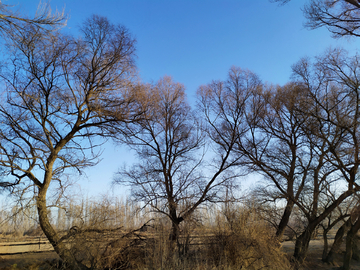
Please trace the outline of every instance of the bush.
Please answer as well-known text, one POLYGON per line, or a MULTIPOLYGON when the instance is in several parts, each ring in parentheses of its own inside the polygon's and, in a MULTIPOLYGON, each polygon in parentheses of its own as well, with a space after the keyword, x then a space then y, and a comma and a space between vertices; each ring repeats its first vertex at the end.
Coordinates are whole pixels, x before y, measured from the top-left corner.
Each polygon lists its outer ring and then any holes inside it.
POLYGON ((212 260, 214 265, 219 269, 290 269, 291 267, 286 255, 282 251, 281 246, 271 229, 250 210, 239 209, 235 210, 231 220, 227 217, 225 221, 218 221, 217 227, 213 231, 213 237, 207 245, 208 258, 212 260))

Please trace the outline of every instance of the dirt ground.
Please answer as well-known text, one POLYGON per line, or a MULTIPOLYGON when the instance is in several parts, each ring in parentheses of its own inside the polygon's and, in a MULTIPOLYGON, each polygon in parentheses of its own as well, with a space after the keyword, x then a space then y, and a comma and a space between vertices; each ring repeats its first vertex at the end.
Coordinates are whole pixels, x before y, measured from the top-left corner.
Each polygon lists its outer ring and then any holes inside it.
MULTIPOLYGON (((335 257, 335 265, 328 264, 321 261, 323 249, 323 240, 311 240, 309 247, 309 251, 305 262, 301 269, 306 270, 318 270, 322 269, 327 270, 339 270, 342 265, 343 256, 344 254, 342 253, 335 257)), ((286 241, 282 243, 285 252, 290 256, 293 254, 294 249, 295 241, 286 241)), ((358 261, 352 260, 352 269, 357 270, 355 269, 360 269, 360 262, 358 261)), ((329 239, 329 248, 331 247, 333 240, 329 239)), ((343 245, 342 249, 344 253, 345 248, 343 245)))
MULTIPOLYGON (((0 270, 25 269, 49 269, 49 264, 43 264, 43 266, 38 268, 38 265, 45 262, 52 262, 60 257, 52 250, 51 245, 44 240, 39 241, 9 242, 0 244, 0 270)), ((323 249, 323 240, 312 240, 310 244, 308 255, 304 265, 301 269, 316 270, 324 269, 325 270, 331 270, 340 269, 343 254, 340 254, 336 260, 337 264, 331 265, 322 262, 321 257, 323 249)), ((285 241, 282 245, 285 252, 286 252, 290 258, 294 249, 294 241, 285 241)), ((356 261, 352 261, 352 269, 360 269, 360 262, 356 261)), ((329 247, 332 243, 332 240, 329 240, 329 247)))
POLYGON ((1 243, 0 246, 0 254, 9 254, 29 252, 37 252, 42 251, 40 252, 49 251, 53 251, 53 248, 51 244, 46 240, 43 240, 39 241, 25 241, 13 242, 1 243))
MULTIPOLYGON (((31 267, 34 266, 34 269, 40 269, 42 268, 37 268, 38 265, 48 261, 49 262, 51 262, 59 258, 57 254, 53 251, 49 252, 35 253, 30 253, 10 255, 1 255, 0 258, 0 269, 3 270, 22 269, 26 269, 31 270, 31 267)), ((43 269, 47 269, 48 268, 44 263, 43 269)))
POLYGON ((18 241, 8 241, 0 242, 0 269, 31 269, 31 266, 35 266, 47 261, 52 261, 58 258, 58 256, 53 250, 53 248, 49 242, 44 238, 29 238, 25 238, 18 241))

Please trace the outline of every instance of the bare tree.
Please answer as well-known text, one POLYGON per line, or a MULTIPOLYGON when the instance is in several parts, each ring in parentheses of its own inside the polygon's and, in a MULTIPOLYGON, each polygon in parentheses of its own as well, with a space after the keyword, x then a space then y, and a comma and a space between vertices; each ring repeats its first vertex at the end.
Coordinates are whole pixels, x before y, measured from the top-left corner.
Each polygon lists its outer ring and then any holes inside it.
POLYGON ((30 24, 34 28, 46 30, 54 30, 56 27, 66 25, 66 17, 64 11, 52 13, 50 3, 45 2, 44 4, 40 2, 35 16, 32 18, 21 15, 14 11, 13 11, 15 7, 0 2, 0 34, 12 35, 16 32, 21 31, 30 24))
MULTIPOLYGON (((285 208, 278 224, 276 224, 277 236, 281 238, 287 225, 294 206, 304 188, 312 158, 312 153, 308 153, 307 150, 304 132, 301 127, 307 119, 296 110, 297 104, 304 104, 301 89, 295 84, 289 84, 284 87, 265 87, 254 73, 236 68, 231 68, 228 81, 224 85, 224 90, 217 96, 208 99, 214 113, 213 119, 209 118, 211 132, 217 136, 213 139, 219 146, 232 145, 232 156, 239 159, 238 165, 246 167, 248 171, 262 174, 266 180, 270 180, 271 186, 267 184, 266 191, 272 194, 273 201, 285 200, 285 208)), ((212 88, 216 89, 214 84, 212 88)))
POLYGON ((311 165, 316 156, 312 151, 308 151, 308 141, 302 128, 306 123, 307 119, 300 113, 296 109, 297 106, 306 106, 305 99, 301 90, 297 84, 289 84, 282 87, 270 88, 262 93, 260 102, 264 108, 264 112, 262 116, 257 116, 258 120, 251 133, 247 136, 246 140, 240 141, 238 151, 247 157, 247 165, 255 171, 261 174, 272 183, 272 190, 277 194, 273 201, 285 199, 286 203, 283 214, 277 228, 276 235, 281 238, 289 221, 295 202, 298 201, 306 186, 311 165))
MULTIPOLYGON (((322 27, 326 27, 333 35, 333 37, 338 38, 346 36, 351 36, 360 37, 360 2, 357 0, 336 0, 332 1, 322 0, 312 0, 307 4, 305 5, 303 11, 307 21, 304 25, 310 29, 314 29, 322 27)), ((272 0, 272 2, 279 2, 283 5, 291 0, 272 0)))
MULTIPOLYGON (((360 145, 358 140, 359 128, 359 94, 358 90, 360 81, 358 78, 359 61, 357 56, 349 58, 343 50, 336 49, 330 50, 322 57, 318 57, 316 63, 312 64, 306 60, 302 60, 293 67, 294 73, 294 78, 305 86, 304 90, 310 97, 309 102, 310 106, 306 110, 308 117, 313 124, 309 130, 316 140, 326 145, 322 151, 324 154, 324 160, 330 164, 332 173, 329 175, 322 175, 327 178, 326 182, 332 181, 338 179, 344 182, 345 189, 324 208, 310 219, 308 219, 308 224, 304 231, 297 239, 295 247, 295 257, 299 262, 303 261, 306 255, 308 244, 312 233, 319 224, 347 198, 359 191, 359 186, 357 182, 357 175, 359 168, 359 149, 360 145)), ((316 146, 320 144, 313 144, 318 150, 323 149, 316 146)))
POLYGON ((116 183, 125 183, 131 185, 133 197, 151 207, 156 211, 169 217, 172 224, 172 231, 169 238, 174 241, 178 239, 180 223, 188 219, 198 206, 204 202, 215 201, 221 196, 221 188, 230 183, 234 175, 226 175, 222 173, 231 165, 226 163, 227 157, 223 157, 222 163, 214 169, 205 172, 204 166, 204 136, 201 130, 201 126, 187 102, 183 85, 175 82, 169 77, 164 77, 154 85, 146 85, 148 100, 144 105, 146 109, 143 121, 128 125, 126 130, 127 136, 125 142, 136 152, 140 162, 136 164, 130 169, 124 168, 120 170, 115 180, 116 183))
POLYGON ((190 205, 198 198, 203 187, 201 183, 201 176, 198 171, 199 162, 195 157, 196 153, 203 145, 203 138, 197 123, 186 100, 183 84, 173 82, 170 77, 164 77, 154 85, 146 85, 148 99, 143 104, 145 113, 143 121, 127 125, 125 143, 137 152, 140 162, 128 169, 124 168, 119 170, 115 182, 129 184, 132 188, 132 194, 135 199, 143 202, 159 212, 169 217, 172 223, 171 239, 176 240, 179 234, 179 224, 193 211, 190 205))
POLYGON ((259 98, 252 107, 261 108, 262 113, 253 113, 257 110, 252 110, 247 113, 253 118, 252 122, 248 122, 248 133, 237 141, 236 152, 244 157, 244 162, 249 170, 263 175, 266 182, 266 193, 262 192, 263 196, 267 196, 268 202, 279 202, 284 201, 284 210, 277 226, 276 235, 281 238, 289 221, 295 205, 305 220, 313 220, 318 214, 322 198, 329 188, 330 183, 339 178, 332 175, 336 170, 326 158, 327 149, 326 144, 318 139, 308 130, 314 124, 305 113, 311 104, 301 84, 294 82, 281 87, 269 87, 259 94, 259 98))
POLYGON ((22 190, 28 190, 32 186, 34 190, 40 225, 55 250, 65 262, 69 264, 69 268, 79 269, 86 267, 77 262, 49 220, 47 202, 48 190, 56 183, 61 187, 63 175, 67 172, 80 172, 87 167, 97 163, 98 153, 94 148, 102 143, 100 138, 108 135, 107 128, 118 123, 132 120, 138 115, 134 104, 136 88, 132 87, 132 75, 134 67, 134 49, 135 41, 125 27, 112 25, 105 17, 93 16, 82 25, 83 39, 77 39, 59 33, 43 32, 31 24, 13 36, 8 46, 9 55, 6 67, 2 69, 0 75, 5 86, 2 89, 2 100, 0 107, 1 130, 0 135, 0 164, 5 170, 5 185, 10 186, 22 183, 22 190))
MULTIPOLYGON (((335 208, 323 221, 320 225, 323 230, 323 238, 324 244, 322 257, 322 261, 330 263, 334 263, 333 255, 339 250, 341 245, 345 230, 344 230, 347 225, 349 219, 347 219, 354 207, 354 203, 358 202, 356 197, 351 197, 346 200, 340 205, 335 208), (330 252, 329 250, 328 235, 329 231, 342 222, 343 223, 339 228, 335 236, 334 241, 331 247, 330 252)), ((336 193, 336 186, 334 186, 334 190, 329 192, 328 197, 322 198, 321 202, 321 208, 325 209, 328 206, 335 200, 338 195, 336 193)))
POLYGON ((231 149, 231 158, 240 166, 246 167, 249 172, 261 173, 265 178, 270 179, 274 184, 274 188, 279 190, 275 196, 274 200, 286 199, 286 206, 277 228, 277 235, 281 238, 288 223, 294 204, 303 189, 309 162, 301 160, 301 156, 303 145, 302 132, 300 127, 304 119, 296 115, 294 103, 301 102, 301 92, 293 85, 288 85, 283 88, 265 87, 254 73, 233 66, 229 72, 228 80, 224 82, 214 82, 202 88, 203 104, 210 137, 217 146, 219 154, 231 149))
POLYGON ((231 156, 239 158, 236 164, 247 167, 249 171, 259 173, 272 183, 272 187, 275 191, 273 199, 285 199, 286 207, 278 229, 287 225, 292 210, 295 205, 305 218, 304 226, 296 241, 294 257, 301 264, 305 259, 311 237, 322 221, 345 200, 360 189, 355 180, 359 165, 357 148, 360 146, 357 141, 357 130, 358 104, 356 90, 358 86, 356 76, 358 67, 356 58, 345 58, 340 51, 335 50, 322 57, 312 66, 305 58, 294 66, 294 82, 282 87, 263 87, 251 73, 237 73, 243 75, 230 77, 231 85, 238 91, 229 92, 225 95, 212 97, 213 103, 217 110, 210 125, 215 142, 221 147, 233 144, 231 156), (345 188, 323 206, 324 200, 330 198, 332 185, 340 181, 346 184, 345 188), (250 93, 246 98, 236 99, 236 95, 243 97, 250 93))

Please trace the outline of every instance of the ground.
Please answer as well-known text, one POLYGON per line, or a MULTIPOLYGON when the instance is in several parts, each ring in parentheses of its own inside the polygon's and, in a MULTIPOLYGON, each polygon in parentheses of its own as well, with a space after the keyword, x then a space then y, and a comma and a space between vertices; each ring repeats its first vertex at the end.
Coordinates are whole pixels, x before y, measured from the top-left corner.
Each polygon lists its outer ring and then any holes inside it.
MULTIPOLYGON (((335 257, 336 263, 335 265, 328 264, 321 261, 323 249, 323 240, 317 239, 310 241, 309 251, 305 263, 301 269, 312 270, 317 270, 321 269, 328 270, 338 270, 342 264, 342 258, 344 254, 342 253, 335 257)), ((282 245, 285 251, 290 257, 293 252, 295 241, 285 241, 282 245)), ((353 260, 351 265, 353 269, 360 269, 360 262, 353 260)), ((333 241, 331 238, 329 241, 329 249, 331 246, 333 241)), ((343 245, 342 249, 344 252, 345 248, 343 245)))
POLYGON ((24 237, 24 238, 18 240, 12 239, 0 239, 0 269, 31 269, 31 265, 38 265, 46 261, 50 262, 58 258, 58 255, 54 252, 52 247, 45 238, 24 237))
MULTIPOLYGON (((53 251, 49 243, 47 243, 46 239, 32 238, 28 238, 21 241, 5 242, 0 242, 0 269, 8 270, 13 269, 48 269, 49 265, 37 268, 37 266, 44 262, 52 262, 58 258, 58 255, 53 251)), ((339 254, 337 261, 337 265, 330 265, 322 262, 321 258, 323 247, 323 240, 312 240, 310 244, 309 251, 305 264, 301 269, 316 270, 322 269, 327 270, 334 270, 340 268, 343 254, 339 254)), ((294 248, 294 241, 285 241, 282 245, 285 252, 286 252, 290 258, 294 248)), ((360 269, 360 261, 352 261, 352 269, 360 269)), ((333 243, 329 240, 329 246, 333 243)))

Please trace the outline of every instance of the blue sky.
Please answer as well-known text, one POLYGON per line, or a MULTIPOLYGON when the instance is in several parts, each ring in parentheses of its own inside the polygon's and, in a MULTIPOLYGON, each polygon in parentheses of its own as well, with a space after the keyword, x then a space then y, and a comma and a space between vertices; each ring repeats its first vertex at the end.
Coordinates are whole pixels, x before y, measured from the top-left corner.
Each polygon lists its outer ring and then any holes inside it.
MULTIPOLYGON (((69 17, 65 30, 76 35, 83 20, 93 14, 107 16, 112 23, 125 25, 137 40, 137 64, 141 78, 145 81, 155 81, 165 75, 172 75, 174 80, 182 83, 186 86, 189 99, 194 101, 196 90, 200 85, 209 83, 213 80, 225 79, 229 68, 233 65, 249 69, 258 74, 263 81, 281 85, 287 82, 291 74, 291 66, 302 57, 318 55, 331 46, 341 46, 354 53, 360 44, 360 40, 333 39, 325 28, 311 31, 303 27, 305 20, 300 8, 308 1, 294 0, 283 7, 266 0, 78 0, 51 0, 52 9, 65 10, 69 17)), ((109 190, 113 174, 122 163, 130 159, 131 154, 127 151, 108 144, 103 153, 103 160, 98 166, 87 171, 88 179, 78 182, 86 192, 95 193, 109 190), (100 179, 102 184, 98 185, 100 179)), ((23 14, 34 16, 39 0, 3 0, 2 3, 13 5, 23 14)))

